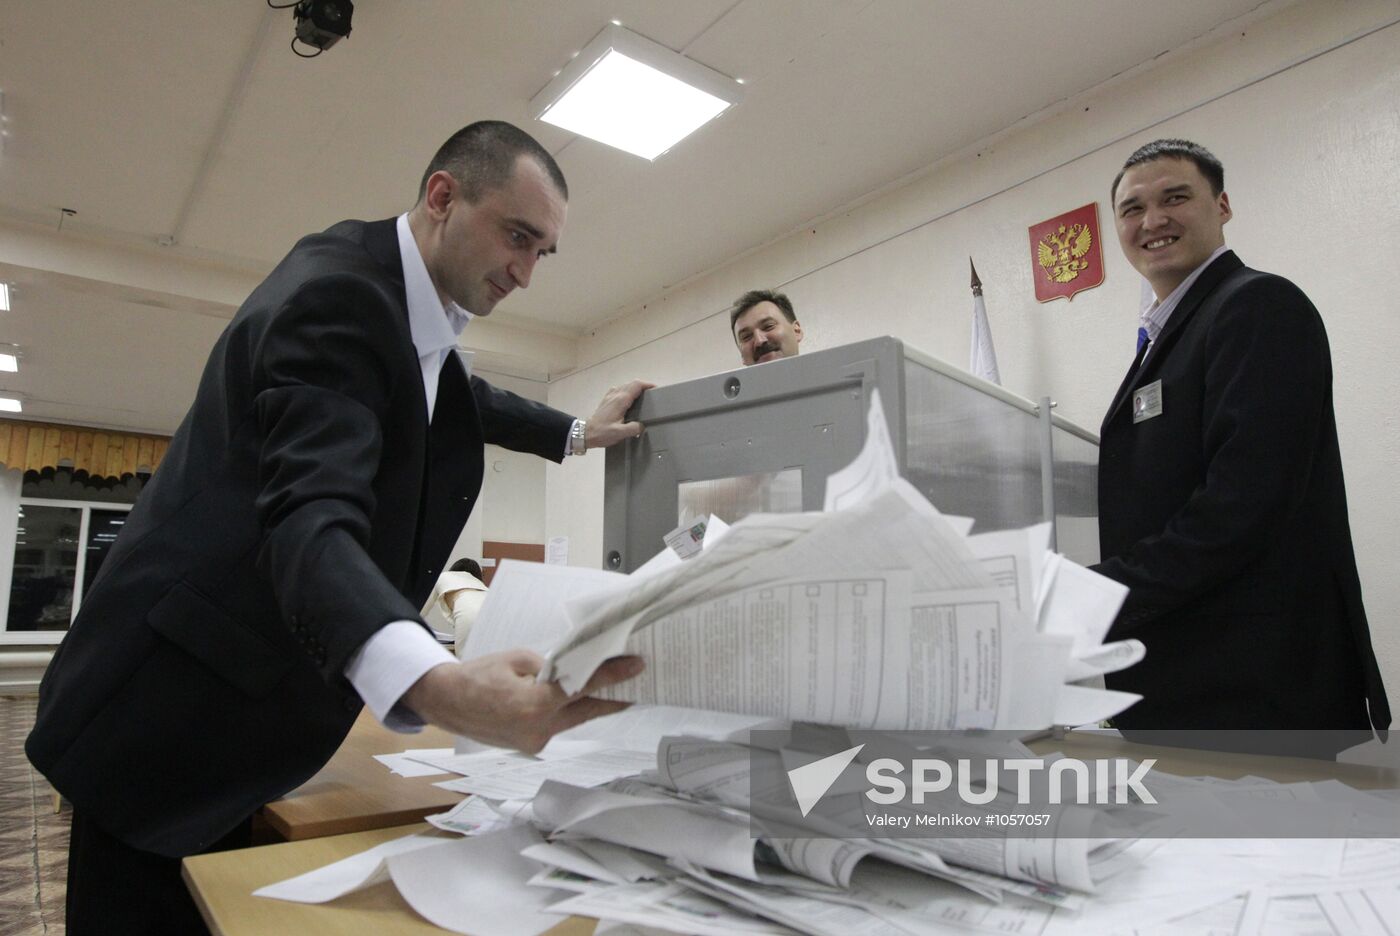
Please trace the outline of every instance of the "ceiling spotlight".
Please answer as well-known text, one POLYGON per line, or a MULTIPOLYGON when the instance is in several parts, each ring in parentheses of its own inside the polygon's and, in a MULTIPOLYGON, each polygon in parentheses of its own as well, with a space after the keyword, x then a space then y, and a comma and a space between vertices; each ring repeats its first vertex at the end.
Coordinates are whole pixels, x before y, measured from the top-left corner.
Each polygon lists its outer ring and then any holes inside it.
POLYGON ((0 372, 18 373, 18 353, 0 352, 0 372))
POLYGON ((742 99, 743 89, 734 80, 616 24, 605 27, 530 103, 532 117, 647 159, 655 159, 685 137, 742 99))
POLYGON ((0 412, 20 413, 22 410, 21 400, 10 397, 0 396, 0 412))
POLYGON ((353 11, 353 0, 300 0, 294 10, 296 39, 321 51, 329 48, 350 34, 353 11))
POLYGON ((10 288, 8 284, 4 283, 0 283, 0 312, 9 312, 11 307, 10 300, 10 288))

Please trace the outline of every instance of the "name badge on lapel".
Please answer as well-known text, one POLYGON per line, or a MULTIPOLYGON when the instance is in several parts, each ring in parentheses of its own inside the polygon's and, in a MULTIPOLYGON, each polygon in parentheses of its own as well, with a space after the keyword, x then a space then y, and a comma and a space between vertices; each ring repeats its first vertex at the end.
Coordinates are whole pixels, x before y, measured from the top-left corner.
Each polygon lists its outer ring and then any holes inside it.
POLYGON ((1163 410, 1162 380, 1158 379, 1134 391, 1132 397, 1132 405, 1133 423, 1136 424, 1161 415, 1163 410))

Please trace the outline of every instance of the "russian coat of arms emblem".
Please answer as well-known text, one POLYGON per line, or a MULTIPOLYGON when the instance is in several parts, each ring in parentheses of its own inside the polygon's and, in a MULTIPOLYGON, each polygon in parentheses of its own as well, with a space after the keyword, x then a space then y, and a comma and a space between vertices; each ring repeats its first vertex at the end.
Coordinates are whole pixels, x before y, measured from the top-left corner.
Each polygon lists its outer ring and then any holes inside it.
POLYGON ((1103 282, 1104 274, 1096 203, 1092 203, 1030 227, 1029 232, 1032 257, 1032 268, 1037 301, 1044 302, 1059 298, 1071 299, 1078 292, 1098 286, 1103 282))

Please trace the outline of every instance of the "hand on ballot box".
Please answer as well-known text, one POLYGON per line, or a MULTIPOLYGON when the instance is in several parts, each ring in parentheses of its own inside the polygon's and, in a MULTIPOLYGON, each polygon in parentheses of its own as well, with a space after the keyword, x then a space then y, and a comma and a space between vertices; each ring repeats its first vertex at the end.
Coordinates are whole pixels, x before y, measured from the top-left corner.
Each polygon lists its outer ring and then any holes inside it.
POLYGON ((623 710, 629 703, 592 698, 592 693, 635 676, 643 670, 643 660, 634 656, 615 657, 602 664, 579 693, 569 694, 555 682, 540 683, 535 680, 545 660, 539 655, 527 649, 514 649, 456 663, 444 663, 426 672, 403 696, 404 703, 428 723, 492 746, 513 748, 528 753, 538 753, 554 735, 589 720, 623 710))
POLYGON ((635 379, 625 384, 610 388, 604 396, 595 412, 586 422, 586 445, 588 449, 608 447, 621 441, 638 437, 643 433, 644 427, 640 422, 626 420, 626 413, 645 390, 655 387, 654 383, 639 379, 635 379))

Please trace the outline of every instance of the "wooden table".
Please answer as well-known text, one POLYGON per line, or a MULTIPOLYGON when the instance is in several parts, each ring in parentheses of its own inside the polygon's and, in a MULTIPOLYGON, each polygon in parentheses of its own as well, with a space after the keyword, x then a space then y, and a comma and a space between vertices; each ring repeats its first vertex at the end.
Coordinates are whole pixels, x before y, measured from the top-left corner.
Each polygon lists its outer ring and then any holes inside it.
MULTIPOLYGON (((419 917, 399 895, 392 882, 382 883, 326 904, 310 905, 252 896, 253 890, 345 858, 388 840, 415 833, 439 834, 422 823, 184 858, 182 875, 214 936, 353 936, 441 936, 445 931, 419 917)), ((596 921, 571 916, 547 932, 554 936, 590 936, 596 921)))
POLYGON ((320 772, 287 796, 265 806, 260 814, 270 828, 284 840, 295 841, 401 825, 451 808, 464 799, 462 794, 439 789, 432 784, 453 778, 450 774, 407 778, 396 775, 372 757, 376 754, 397 753, 407 749, 452 747, 455 739, 449 733, 431 726, 416 734, 402 734, 385 729, 364 709, 339 750, 320 772))

